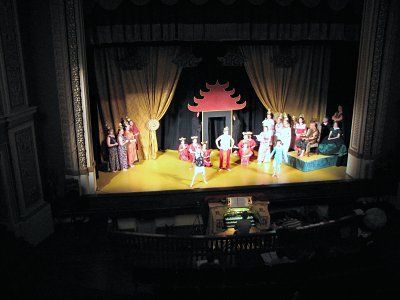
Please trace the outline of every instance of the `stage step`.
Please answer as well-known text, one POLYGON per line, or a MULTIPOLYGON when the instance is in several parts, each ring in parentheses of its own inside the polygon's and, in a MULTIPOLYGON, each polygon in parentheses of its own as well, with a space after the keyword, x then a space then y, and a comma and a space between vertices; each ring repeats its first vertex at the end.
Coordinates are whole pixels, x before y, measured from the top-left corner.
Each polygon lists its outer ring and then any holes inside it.
POLYGON ((337 155, 330 155, 330 156, 313 153, 310 153, 311 156, 297 157, 297 151, 289 151, 288 154, 288 165, 289 165, 304 172, 306 172, 333 166, 336 166, 337 162, 337 155))

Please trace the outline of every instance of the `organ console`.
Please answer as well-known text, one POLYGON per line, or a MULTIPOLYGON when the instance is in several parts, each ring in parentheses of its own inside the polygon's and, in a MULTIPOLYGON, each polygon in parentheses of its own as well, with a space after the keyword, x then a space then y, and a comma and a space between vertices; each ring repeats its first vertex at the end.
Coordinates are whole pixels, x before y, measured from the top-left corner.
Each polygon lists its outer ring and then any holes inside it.
POLYGON ((224 226, 226 229, 231 228, 236 226, 237 221, 243 219, 242 215, 244 211, 247 211, 248 215, 247 219, 252 223, 252 227, 256 225, 256 217, 254 213, 248 208, 228 208, 225 214, 223 219, 224 221, 224 226))
POLYGON ((208 234, 225 235, 233 234, 236 223, 242 219, 242 215, 245 210, 248 214, 248 218, 251 222, 253 226, 252 228, 252 232, 257 232, 267 230, 269 229, 270 221, 270 217, 268 209, 268 201, 253 201, 252 196, 246 196, 242 197, 228 197, 223 201, 213 202, 209 202, 209 215, 208 228, 207 230, 208 234))
POLYGON ((254 227, 256 225, 256 221, 259 219, 256 214, 252 209, 252 196, 246 196, 242 197, 227 197, 227 208, 223 218, 224 222, 224 228, 226 229, 230 228, 235 227, 237 221, 243 219, 242 215, 245 210, 248 214, 248 218, 254 227))

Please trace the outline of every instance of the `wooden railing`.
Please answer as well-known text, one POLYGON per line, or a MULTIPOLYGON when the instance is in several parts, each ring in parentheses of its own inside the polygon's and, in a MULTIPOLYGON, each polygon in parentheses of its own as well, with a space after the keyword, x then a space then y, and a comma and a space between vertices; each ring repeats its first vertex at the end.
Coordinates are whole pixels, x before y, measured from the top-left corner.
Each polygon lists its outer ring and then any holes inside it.
POLYGON ((114 230, 110 231, 110 238, 115 244, 122 245, 128 261, 138 266, 164 268, 186 268, 195 267, 197 262, 206 259, 210 254, 217 258, 226 267, 231 267, 235 265, 236 258, 241 255, 257 255, 262 253, 280 250, 289 251, 295 249, 317 249, 323 246, 339 245, 340 243, 357 240, 357 233, 361 218, 355 214, 333 221, 323 222, 293 229, 284 229, 240 236, 234 235, 221 237, 217 236, 180 236, 157 234, 149 234, 119 231, 114 230))
POLYGON ((185 267, 194 267, 198 261, 204 260, 210 255, 212 255, 220 260, 224 265, 229 266, 234 264, 235 256, 245 253, 251 253, 258 254, 275 250, 276 235, 274 231, 263 233, 256 233, 245 236, 238 236, 234 235, 225 237, 205 236, 173 236, 158 234, 146 234, 130 232, 111 231, 110 236, 112 241, 123 245, 130 261, 138 265, 153 267, 172 267, 176 268, 185 267))

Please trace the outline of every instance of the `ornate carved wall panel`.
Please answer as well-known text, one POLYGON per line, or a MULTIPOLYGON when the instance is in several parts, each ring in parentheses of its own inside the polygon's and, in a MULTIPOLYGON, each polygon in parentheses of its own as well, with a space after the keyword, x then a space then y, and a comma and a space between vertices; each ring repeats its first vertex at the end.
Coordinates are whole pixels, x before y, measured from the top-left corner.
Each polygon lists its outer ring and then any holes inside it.
POLYGON ((8 177, 6 172, 5 171, 6 162, 5 153, 4 149, 6 149, 6 144, 0 145, 0 163, 2 167, 0 171, 0 195, 2 195, 2 197, 0 197, 0 220, 6 220, 9 214, 7 202, 8 198, 7 187, 8 182, 7 184, 6 178, 8 177))
POLYGON ((50 4, 52 23, 52 28, 55 62, 57 85, 58 99, 61 123, 64 125, 61 128, 64 153, 64 157, 66 172, 67 175, 79 175, 79 167, 77 157, 77 149, 75 133, 74 110, 72 100, 72 92, 70 86, 70 76, 68 50, 68 46, 66 37, 65 10, 63 0, 51 0, 50 4))
POLYGON ((6 224, 10 230, 14 231, 17 236, 22 236, 26 241, 36 244, 48 236, 53 232, 53 222, 50 207, 43 199, 41 182, 35 137, 33 117, 37 108, 29 106, 25 81, 25 69, 23 63, 23 54, 21 50, 21 43, 16 0, 0 0, 0 117, 0 222, 6 224))
POLYGON ((18 27, 18 23, 15 4, 13 0, 0 0, 0 31, 3 55, 4 57, 4 69, 5 69, 8 92, 9 107, 11 112, 16 111, 22 107, 27 106, 27 100, 25 87, 24 69, 22 59, 21 47, 19 39, 18 27))
POLYGON ((34 126, 33 121, 27 121, 9 130, 9 137, 11 152, 13 153, 12 158, 16 183, 20 213, 21 217, 26 216, 39 206, 43 204, 43 199, 39 169, 39 165, 36 153, 37 153, 35 138, 34 126))
POLYGON ((376 125, 377 103, 382 101, 385 99, 378 99, 378 92, 381 85, 380 78, 381 78, 383 54, 385 38, 388 5, 387 0, 383 0, 379 2, 377 24, 374 47, 373 58, 372 60, 371 81, 368 99, 367 114, 367 120, 368 124, 365 128, 364 147, 363 157, 370 158, 374 155, 373 151, 372 144, 376 136, 379 136, 379 126, 376 125))
POLYGON ((86 74, 85 47, 83 35, 84 30, 81 12, 81 4, 80 0, 51 0, 51 10, 53 30, 53 37, 55 52, 57 79, 60 107, 60 114, 67 122, 68 126, 64 128, 64 148, 68 157, 67 162, 67 169, 73 173, 78 171, 82 173, 86 169, 92 167, 91 156, 90 121, 87 102, 86 83, 86 74), (74 135, 69 135, 72 131, 74 135))
POLYGON ((5 106, 8 101, 7 98, 8 93, 6 89, 6 77, 5 72, 4 57, 2 49, 1 35, 0 37, 0 117, 4 115, 5 113, 5 106))
POLYGON ((372 154, 379 156, 385 149, 383 141, 388 136, 384 134, 394 126, 387 125, 387 118, 391 118, 388 110, 392 109, 392 104, 399 100, 390 94, 390 91, 397 86, 398 78, 398 66, 395 61, 398 51, 396 48, 396 41, 400 36, 400 18, 399 14, 400 10, 400 1, 392 0, 389 4, 385 2, 386 20, 385 32, 380 33, 385 36, 382 42, 381 65, 380 84, 377 93, 378 100, 376 105, 375 124, 375 132, 372 141, 371 148, 372 154))
POLYGON ((19 171, 24 195, 25 206, 29 207, 34 204, 41 199, 41 192, 37 170, 38 170, 38 164, 36 160, 35 149, 33 137, 33 127, 26 127, 26 128, 19 130, 15 132, 16 154, 18 158, 19 171))
POLYGON ((60 114, 68 126, 62 127, 64 154, 66 158, 66 167, 68 171, 67 175, 71 175, 79 178, 83 192, 94 192, 95 182, 92 177, 94 176, 94 164, 91 133, 90 114, 90 109, 87 90, 86 47, 84 36, 84 31, 82 5, 81 0, 50 0, 50 5, 53 30, 54 51, 55 57, 60 114))
POLYGON ((67 31, 69 55, 70 63, 72 96, 73 98, 73 102, 75 121, 75 130, 77 143, 79 166, 81 170, 87 168, 87 163, 85 139, 85 135, 83 118, 81 86, 81 63, 79 59, 78 48, 77 24, 78 20, 76 18, 76 5, 80 5, 74 0, 66 0, 66 11, 67 31))
POLYGON ((11 162, 8 149, 7 144, 3 143, 4 144, 0 144, 0 166, 1 164, 0 173, 0 223, 6 224, 13 223, 15 217, 15 213, 20 210, 18 210, 15 194, 14 184, 12 176, 9 175, 12 174, 11 167, 11 162))
POLYGON ((385 41, 385 37, 388 8, 387 0, 366 0, 364 9, 359 58, 353 115, 352 130, 352 135, 350 143, 350 153, 355 156, 361 158, 370 158, 373 156, 372 143, 375 137, 379 135, 376 124, 377 105, 383 99, 378 99, 378 95, 381 83, 380 79, 382 70, 382 59, 385 41))

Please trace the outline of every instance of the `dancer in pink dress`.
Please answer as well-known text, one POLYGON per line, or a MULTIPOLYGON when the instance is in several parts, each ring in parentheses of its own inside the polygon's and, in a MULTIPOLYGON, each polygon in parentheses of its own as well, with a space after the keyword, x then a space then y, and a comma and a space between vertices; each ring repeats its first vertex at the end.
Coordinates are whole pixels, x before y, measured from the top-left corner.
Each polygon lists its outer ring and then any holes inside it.
POLYGON ((180 139, 179 137, 180 143, 180 144, 178 148, 179 158, 180 160, 184 160, 185 161, 189 160, 189 145, 186 143, 185 142, 186 138, 182 137, 180 139))

